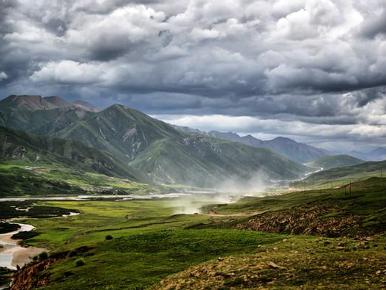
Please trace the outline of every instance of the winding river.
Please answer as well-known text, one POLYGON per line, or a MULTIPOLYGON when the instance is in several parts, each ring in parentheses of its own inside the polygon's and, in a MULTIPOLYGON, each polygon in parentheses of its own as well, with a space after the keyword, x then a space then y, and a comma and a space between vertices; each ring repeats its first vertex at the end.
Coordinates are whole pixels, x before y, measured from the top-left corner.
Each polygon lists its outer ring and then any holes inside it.
POLYGON ((26 224, 19 224, 20 228, 15 231, 3 234, 0 234, 0 267, 4 267, 12 270, 16 270, 17 266, 21 267, 27 263, 30 262, 32 257, 37 255, 46 250, 45 249, 33 247, 23 247, 19 244, 21 240, 15 240, 11 238, 13 235, 23 231, 30 231, 34 229, 34 227, 30 225, 26 224))

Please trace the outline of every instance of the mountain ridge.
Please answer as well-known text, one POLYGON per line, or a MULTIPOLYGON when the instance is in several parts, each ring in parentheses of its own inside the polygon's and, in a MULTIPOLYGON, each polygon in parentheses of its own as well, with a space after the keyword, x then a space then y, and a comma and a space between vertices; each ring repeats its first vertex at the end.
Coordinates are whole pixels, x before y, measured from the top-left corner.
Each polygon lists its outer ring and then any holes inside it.
POLYGON ((205 132, 185 127, 175 126, 183 131, 206 135, 222 139, 240 143, 250 146, 258 148, 265 148, 269 149, 286 157, 294 161, 302 163, 306 163, 324 156, 330 155, 330 153, 326 150, 311 146, 307 144, 301 143, 286 137, 277 137, 271 140, 261 140, 252 136, 252 135, 241 136, 236 133, 232 132, 223 132, 215 131, 205 132))
MULTIPOLYGON (((26 107, 18 108, 11 108, 0 101, 1 122, 3 126, 45 136, 80 142, 84 145, 110 154, 127 166, 145 174, 147 178, 158 183, 164 183, 211 186, 230 180, 244 181, 253 179, 258 173, 267 180, 274 179, 291 179, 301 177, 308 169, 304 166, 290 160, 265 148, 256 148, 242 144, 216 138, 212 136, 201 136, 183 132, 164 122, 153 118, 141 112, 119 104, 113 105, 99 112, 91 112, 76 108, 57 108, 37 110, 35 105, 29 111, 26 107)), ((48 100, 59 104, 61 99, 53 98, 48 100)), ((45 102, 44 98, 34 97, 45 102)))

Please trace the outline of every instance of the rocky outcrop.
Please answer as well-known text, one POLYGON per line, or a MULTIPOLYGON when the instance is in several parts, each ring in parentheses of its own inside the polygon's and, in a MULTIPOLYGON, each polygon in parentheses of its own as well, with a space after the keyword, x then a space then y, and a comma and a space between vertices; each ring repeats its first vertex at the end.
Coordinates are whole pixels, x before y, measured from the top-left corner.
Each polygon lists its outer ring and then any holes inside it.
POLYGON ((318 235, 330 237, 347 236, 361 236, 370 234, 377 231, 376 229, 363 228, 362 223, 362 217, 344 212, 345 211, 337 206, 329 205, 311 205, 309 206, 299 207, 278 211, 267 212, 252 217, 245 222, 237 224, 235 228, 242 229, 246 229, 258 231, 297 234, 305 234, 318 235))
POLYGON ((27 290, 45 286, 49 283, 49 275, 46 271, 50 266, 57 261, 66 257, 67 253, 61 253, 53 255, 46 259, 32 262, 22 268, 15 273, 11 285, 10 290, 27 290))

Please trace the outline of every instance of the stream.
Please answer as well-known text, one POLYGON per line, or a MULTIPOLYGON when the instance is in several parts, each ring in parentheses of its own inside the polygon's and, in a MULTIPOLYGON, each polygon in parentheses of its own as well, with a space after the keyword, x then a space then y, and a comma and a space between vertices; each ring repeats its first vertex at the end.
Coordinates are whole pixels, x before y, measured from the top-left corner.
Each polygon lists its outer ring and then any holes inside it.
MULTIPOLYGON (((18 230, 2 234, 0 234, 0 267, 7 268, 11 270, 16 270, 18 265, 21 267, 31 261, 33 257, 45 251, 46 250, 42 248, 30 247, 24 247, 19 244, 21 240, 15 240, 11 238, 14 234, 25 231, 30 231, 34 229, 34 227, 30 225, 26 224, 22 224, 18 223, 20 227, 18 230)), ((9 285, 0 285, 0 289, 6 289, 9 285)))
POLYGON ((21 267, 32 260, 30 258, 39 254, 46 249, 31 247, 23 247, 19 244, 20 240, 10 239, 13 235, 23 231, 30 231, 34 229, 34 227, 30 225, 26 224, 19 224, 20 228, 16 231, 0 234, 0 267, 4 267, 15 271, 18 264, 21 267))

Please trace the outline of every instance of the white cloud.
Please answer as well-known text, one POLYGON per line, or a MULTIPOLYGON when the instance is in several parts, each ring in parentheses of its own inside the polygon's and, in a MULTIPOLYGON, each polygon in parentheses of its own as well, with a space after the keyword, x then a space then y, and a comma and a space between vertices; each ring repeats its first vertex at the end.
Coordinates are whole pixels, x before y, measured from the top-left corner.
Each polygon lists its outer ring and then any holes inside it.
POLYGON ((31 77, 32 81, 45 82, 72 83, 85 84, 98 82, 102 80, 102 76, 104 72, 101 65, 96 65, 85 63, 79 63, 74 61, 68 60, 64 60, 59 62, 50 62, 43 66, 42 66, 40 70, 34 72, 34 73, 31 77))
POLYGON ((8 76, 5 72, 1 71, 0 74, 0 82, 7 79, 8 77, 8 76))

